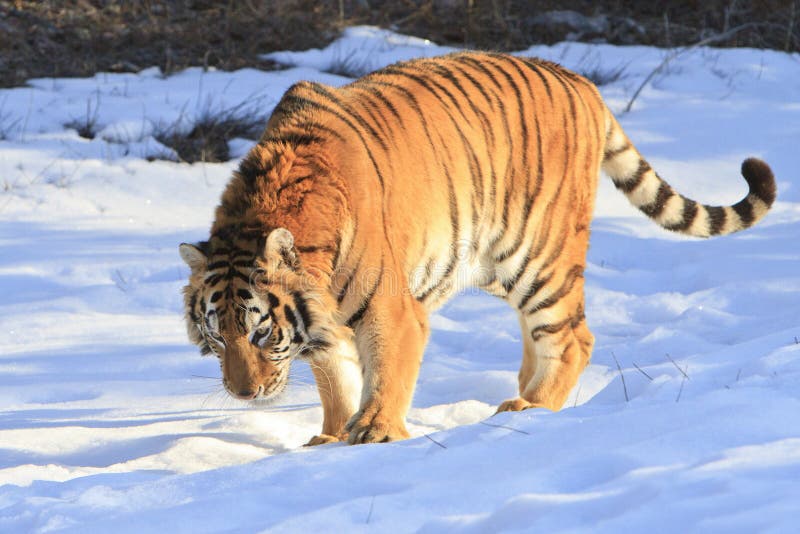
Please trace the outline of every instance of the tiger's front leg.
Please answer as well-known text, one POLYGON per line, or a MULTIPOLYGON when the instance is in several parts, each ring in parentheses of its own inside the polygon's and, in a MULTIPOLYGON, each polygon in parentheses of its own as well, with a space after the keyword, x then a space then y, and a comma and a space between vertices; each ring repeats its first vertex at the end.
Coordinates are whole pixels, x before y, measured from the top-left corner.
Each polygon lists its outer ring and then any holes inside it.
POLYGON ((311 357, 309 361, 320 396, 323 409, 323 426, 321 434, 313 437, 305 446, 311 446, 340 441, 344 441, 348 437, 344 426, 358 408, 362 387, 362 373, 361 364, 355 347, 352 340, 340 340, 338 346, 329 351, 322 352, 311 357))
POLYGON ((360 410, 352 417, 346 427, 349 432, 348 442, 353 444, 394 441, 409 438, 405 423, 405 417, 410 406, 424 350, 429 332, 427 313, 421 304, 406 292, 387 292, 382 295, 375 294, 363 316, 355 327, 358 349, 365 367, 364 385, 360 410))

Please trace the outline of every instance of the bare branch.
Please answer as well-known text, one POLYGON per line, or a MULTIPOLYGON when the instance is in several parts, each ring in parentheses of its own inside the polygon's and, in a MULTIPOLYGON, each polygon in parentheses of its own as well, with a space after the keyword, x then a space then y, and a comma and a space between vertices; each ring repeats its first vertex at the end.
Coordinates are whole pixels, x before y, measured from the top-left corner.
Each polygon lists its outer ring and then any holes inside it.
MULTIPOLYGON (((666 354, 667 360, 668 358, 670 362, 672 362, 674 366, 678 369, 685 378, 685 379, 689 379, 689 377, 686 372, 682 369, 680 367, 670 356, 669 354, 666 354)), ((687 368, 688 370, 688 365, 687 368)))
POLYGON ((478 423, 488 426, 497 428, 501 428, 510 430, 527 435, 531 435, 528 432, 518 429, 504 425, 496 424, 489 423, 485 421, 481 421, 478 423))
POLYGON ((654 379, 634 362, 632 362, 634 366, 638 370, 646 377, 651 381, 654 379))
POLYGON ((613 351, 611 353, 620 374, 622 381, 624 392, 626 402, 629 402, 629 396, 627 390, 625 379, 620 365, 613 351))
POLYGON ((696 48, 702 46, 715 42, 724 40, 749 27, 758 26, 756 23, 746 23, 733 28, 727 31, 701 40, 687 47, 674 50, 664 58, 664 60, 647 76, 634 93, 632 97, 622 112, 627 114, 631 109, 633 104, 641 92, 648 83, 667 66, 667 64, 679 56, 696 48))

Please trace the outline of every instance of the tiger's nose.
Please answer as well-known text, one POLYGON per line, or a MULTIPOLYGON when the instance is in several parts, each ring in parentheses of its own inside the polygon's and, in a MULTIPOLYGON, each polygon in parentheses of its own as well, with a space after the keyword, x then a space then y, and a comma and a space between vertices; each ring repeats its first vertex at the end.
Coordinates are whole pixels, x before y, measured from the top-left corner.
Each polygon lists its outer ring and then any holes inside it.
POLYGON ((263 391, 263 386, 259 386, 256 390, 248 389, 243 389, 238 392, 237 395, 240 399, 249 400, 253 399, 259 395, 263 391))

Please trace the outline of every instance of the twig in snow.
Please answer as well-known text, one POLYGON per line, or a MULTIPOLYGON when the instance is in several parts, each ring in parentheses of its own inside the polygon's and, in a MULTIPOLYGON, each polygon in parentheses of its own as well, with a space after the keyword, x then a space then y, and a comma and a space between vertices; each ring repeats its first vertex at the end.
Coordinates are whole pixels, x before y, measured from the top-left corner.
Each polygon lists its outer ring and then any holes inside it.
MULTIPOLYGON (((676 398, 676 404, 680 400, 685 381, 689 377, 685 374, 684 373, 684 378, 682 379, 678 394, 676 398)), ((688 367, 687 365, 687 369, 688 371, 688 367)))
POLYGON ((128 282, 125 279, 119 269, 115 269, 116 278, 112 277, 112 279, 117 287, 123 292, 126 293, 129 288, 128 282))
POLYGON ((367 517, 365 523, 369 524, 373 511, 374 503, 376 495, 373 495, 371 500, 369 509, 367 517))
POLYGON ((580 392, 582 384, 579 381, 578 387, 578 391, 577 389, 573 407, 576 407, 578 402, 580 392))
MULTIPOLYGON (((667 352, 666 356, 669 361, 673 363, 673 364, 681 373, 685 378, 685 379, 689 379, 689 377, 685 371, 679 367, 679 365, 670 357, 668 353, 667 352)), ((688 365, 687 368, 688 370, 688 365)))
MULTIPOLYGON (((739 368, 736 376, 735 382, 738 382, 740 377, 741 372, 741 368, 739 368)), ((725 387, 726 389, 730 389, 730 385, 727 385, 726 383, 725 387)))
POLYGON ((527 435, 531 434, 527 432, 519 429, 508 426, 498 424, 494 424, 483 421, 481 421, 478 423, 488 426, 497 428, 501 428, 510 430, 527 435))
POLYGON ((742 30, 757 25, 756 23, 746 23, 719 34, 703 39, 687 47, 675 50, 668 54, 660 64, 648 75, 637 89, 623 111, 624 114, 631 110, 633 104, 646 85, 659 73, 666 67, 669 62, 681 55, 698 47, 728 38, 742 30))
POLYGON ((440 447, 444 449, 447 449, 447 447, 441 443, 432 438, 430 435, 426 434, 424 434, 424 436, 434 443, 440 447))
POLYGON ((638 370, 651 381, 654 379, 634 362, 633 363, 634 367, 638 370))
POLYGON ((613 357, 621 377, 624 391, 625 398, 626 402, 629 402, 629 398, 626 385, 625 379, 620 365, 613 351, 611 353, 613 357))
POLYGON ((76 130, 79 136, 86 139, 94 139, 96 135, 98 127, 97 123, 100 104, 100 92, 96 91, 96 101, 93 109, 91 97, 87 99, 86 112, 84 118, 74 118, 63 125, 66 127, 76 130))

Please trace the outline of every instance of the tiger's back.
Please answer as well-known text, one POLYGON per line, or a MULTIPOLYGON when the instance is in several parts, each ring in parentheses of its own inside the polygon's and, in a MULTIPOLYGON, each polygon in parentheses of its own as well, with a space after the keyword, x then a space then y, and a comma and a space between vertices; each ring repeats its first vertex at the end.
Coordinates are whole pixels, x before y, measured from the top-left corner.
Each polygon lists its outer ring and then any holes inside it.
MULTIPOLYGON (((696 236, 729 233, 750 226, 765 214, 775 197, 774 178, 765 163, 749 159, 742 171, 750 186, 750 195, 732 207, 700 206, 672 190, 637 153, 589 80, 549 62, 488 53, 462 53, 392 65, 338 89, 304 81, 290 88, 279 103, 258 146, 246 157, 223 197, 211 235, 242 226, 268 236, 278 227, 293 234, 302 267, 312 275, 317 295, 323 295, 338 325, 353 333, 365 380, 358 411, 348 424, 350 442, 378 441, 406 436, 404 422, 428 333, 427 314, 464 286, 477 286, 504 299, 517 309, 523 336, 523 361, 519 377, 519 396, 502 404, 498 410, 517 410, 532 407, 559 409, 590 357, 593 341, 584 316, 583 276, 592 213, 601 166, 634 204, 663 227, 696 236)), ((339 373, 336 355, 321 352, 318 358, 328 378, 339 373)), ((329 412, 351 411, 351 403, 328 398, 329 412)))

